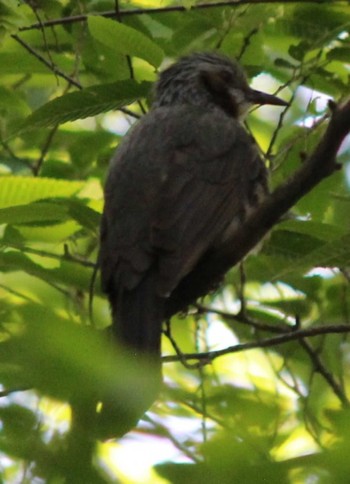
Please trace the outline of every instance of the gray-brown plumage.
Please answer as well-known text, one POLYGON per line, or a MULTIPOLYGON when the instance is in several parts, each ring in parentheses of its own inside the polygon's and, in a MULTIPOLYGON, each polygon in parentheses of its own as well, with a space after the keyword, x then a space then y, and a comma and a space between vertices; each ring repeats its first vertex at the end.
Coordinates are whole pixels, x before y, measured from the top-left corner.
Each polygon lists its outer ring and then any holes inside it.
POLYGON ((153 108, 132 128, 118 148, 112 161, 105 188, 105 206, 102 221, 100 259, 103 288, 110 300, 113 316, 113 330, 120 339, 137 353, 160 354, 161 329, 166 302, 183 279, 212 251, 220 251, 220 244, 229 237, 232 228, 243 221, 250 207, 255 205, 267 191, 267 173, 254 142, 242 126, 240 118, 251 104, 287 104, 276 97, 253 90, 248 85, 244 74, 239 65, 226 57, 216 53, 197 53, 182 59, 162 73, 156 87, 153 108))

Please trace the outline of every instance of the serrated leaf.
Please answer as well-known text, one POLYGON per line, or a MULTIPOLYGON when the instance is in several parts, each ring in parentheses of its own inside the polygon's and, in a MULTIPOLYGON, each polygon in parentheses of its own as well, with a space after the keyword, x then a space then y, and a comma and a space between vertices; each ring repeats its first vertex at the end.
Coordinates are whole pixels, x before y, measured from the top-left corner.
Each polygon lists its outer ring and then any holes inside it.
POLYGON ((101 216, 98 212, 91 208, 82 204, 75 200, 68 200, 68 208, 70 216, 84 227, 94 232, 99 228, 100 220, 101 216))
POLYGON ((78 232, 82 228, 79 224, 72 220, 52 225, 47 224, 45 225, 17 225, 16 227, 18 232, 24 241, 31 243, 36 242, 42 242, 50 244, 54 244, 61 243, 65 241, 74 234, 78 232))
POLYGON ((100 214, 93 209, 85 205, 80 200, 67 198, 65 199, 59 199, 52 201, 36 202, 24 205, 13 206, 0 209, 0 224, 10 224, 14 225, 23 224, 34 224, 38 223, 41 227, 43 223, 60 223, 69 220, 75 220, 83 227, 87 228, 92 231, 97 231, 100 221, 100 214))
POLYGON ((41 199, 57 197, 70 197, 78 193, 83 188, 85 184, 84 182, 76 181, 61 180, 50 178, 24 177, 14 176, 5 176, 0 178, 0 208, 26 204, 41 199))
POLYGON ((23 271, 48 283, 62 284, 78 288, 83 291, 89 291, 92 269, 84 267, 73 262, 62 259, 60 267, 54 268, 47 268, 35 262, 23 253, 15 250, 10 250, 5 253, 0 252, 0 262, 3 272, 23 271))
POLYGON ((164 57, 164 52, 156 43, 136 29, 100 16, 92 16, 88 18, 88 24, 91 35, 97 40, 120 54, 135 56, 145 60, 155 67, 160 65, 164 57))
POLYGON ((310 266, 315 265, 323 267, 346 267, 350 261, 350 234, 348 233, 323 245, 301 259, 300 264, 298 262, 296 270, 308 265, 310 266))
POLYGON ((277 256, 281 256, 289 260, 293 261, 293 265, 298 260, 313 252, 323 245, 322 241, 308 234, 300 233, 295 231, 283 230, 277 230, 273 232, 269 241, 264 249, 268 255, 277 256))
POLYGON ((294 239, 292 244, 292 237, 286 238, 284 243, 280 245, 280 249, 284 246, 285 250, 283 255, 291 259, 291 263, 280 272, 275 278, 279 278, 295 271, 305 272, 315 267, 322 267, 326 268, 333 267, 348 267, 350 260, 350 234, 348 233, 325 243, 321 243, 319 239, 299 234, 300 244, 296 244, 298 234, 294 233, 290 233, 294 239), (288 243, 290 248, 286 249, 288 243))
POLYGON ((26 129, 45 127, 64 123, 70 121, 74 121, 78 119, 82 119, 115 109, 118 109, 133 102, 139 98, 146 96, 149 91, 151 83, 146 82, 138 83, 133 80, 129 80, 89 87, 79 92, 70 93, 57 98, 45 104, 30 115, 19 129, 19 131, 26 129))
POLYGON ((284 222, 283 222, 278 225, 278 230, 284 230, 289 231, 295 233, 304 234, 309 236, 314 237, 322 241, 330 241, 339 238, 347 233, 347 228, 336 225, 311 221, 289 220, 284 222))
POLYGON ((66 220, 68 217, 68 213, 67 208, 62 205, 47 203, 34 203, 25 205, 21 205, 0 209, 0 224, 25 224, 32 223, 55 222, 66 220))

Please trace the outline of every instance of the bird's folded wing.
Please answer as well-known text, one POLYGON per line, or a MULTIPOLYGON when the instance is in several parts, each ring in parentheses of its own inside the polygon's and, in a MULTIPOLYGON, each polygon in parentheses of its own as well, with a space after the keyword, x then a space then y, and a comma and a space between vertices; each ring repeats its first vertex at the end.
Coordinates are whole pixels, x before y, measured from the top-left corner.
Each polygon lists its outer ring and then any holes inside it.
POLYGON ((102 277, 105 289, 112 283, 129 289, 136 286, 152 265, 158 267, 158 295, 168 296, 179 282, 193 267, 204 253, 219 244, 226 230, 231 223, 243 216, 253 177, 260 175, 262 161, 258 158, 255 145, 239 123, 218 110, 209 111, 193 107, 180 106, 175 108, 159 108, 147 115, 132 131, 123 145, 117 152, 106 186, 106 202, 101 241, 101 261, 102 277))

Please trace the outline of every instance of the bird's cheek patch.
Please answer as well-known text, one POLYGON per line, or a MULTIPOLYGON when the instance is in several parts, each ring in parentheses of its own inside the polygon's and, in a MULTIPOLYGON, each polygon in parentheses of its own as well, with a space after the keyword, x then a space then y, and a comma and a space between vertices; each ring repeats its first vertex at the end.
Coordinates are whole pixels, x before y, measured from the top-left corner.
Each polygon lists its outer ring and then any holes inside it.
POLYGON ((215 71, 214 71, 205 70, 201 71, 200 76, 205 86, 210 92, 218 94, 221 94, 225 91, 227 91, 227 86, 223 78, 221 77, 219 72, 215 71))

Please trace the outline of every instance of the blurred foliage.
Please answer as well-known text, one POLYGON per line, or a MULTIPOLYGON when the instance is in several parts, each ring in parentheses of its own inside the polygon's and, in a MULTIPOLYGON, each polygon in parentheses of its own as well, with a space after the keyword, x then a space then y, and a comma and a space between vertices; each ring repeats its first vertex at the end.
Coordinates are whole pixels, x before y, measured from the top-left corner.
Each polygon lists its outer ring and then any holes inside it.
MULTIPOLYGON (((2 386, 0 412, 0 480, 7 483, 78 482, 227 483, 348 483, 350 427, 348 404, 350 347, 345 333, 304 339, 264 349, 237 352, 215 359, 211 365, 191 368, 179 363, 164 363, 164 383, 160 396, 135 430, 119 441, 102 439, 124 433, 135 426, 137 417, 153 400, 158 390, 159 376, 150 363, 137 364, 120 349, 112 348, 108 339, 109 310, 98 281, 92 286, 98 247, 98 226, 103 203, 102 186, 110 157, 126 129, 147 110, 157 69, 182 55, 196 50, 217 49, 239 60, 257 89, 275 92, 292 103, 283 114, 277 107, 253 110, 246 123, 257 141, 271 171, 271 187, 279 184, 296 169, 322 136, 327 120, 327 97, 341 102, 350 91, 350 9, 344 2, 280 2, 197 8, 195 2, 120 1, 117 13, 115 0, 27 0, 0 0, 0 381, 2 386), (89 295, 93 286, 93 319, 89 315, 89 295)), ((277 225, 259 252, 250 255, 241 267, 232 269, 220 290, 201 301, 200 311, 172 318, 171 334, 183 352, 206 351, 268 338, 299 326, 306 327, 350 323, 350 145, 345 143, 338 158, 344 167, 297 203, 288 219, 277 225)), ((164 337, 163 354, 175 354, 170 340, 164 337)))

